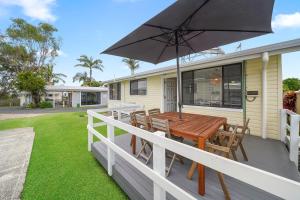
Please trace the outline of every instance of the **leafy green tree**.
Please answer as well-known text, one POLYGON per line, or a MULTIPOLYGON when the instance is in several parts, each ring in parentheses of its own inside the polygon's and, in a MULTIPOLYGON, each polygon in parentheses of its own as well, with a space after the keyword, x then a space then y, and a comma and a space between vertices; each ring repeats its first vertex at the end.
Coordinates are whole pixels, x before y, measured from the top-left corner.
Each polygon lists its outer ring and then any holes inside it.
POLYGON ((58 55, 60 44, 60 39, 54 36, 57 31, 57 29, 50 24, 46 23, 40 23, 37 25, 33 25, 20 18, 15 18, 17 19, 12 19, 12 23, 6 30, 3 34, 0 34, 0 90, 2 90, 10 92, 16 88, 14 84, 16 80, 19 73, 25 71, 31 71, 35 72, 40 70, 40 68, 48 64, 52 64, 54 60, 58 55))
POLYGON ((79 81, 77 82, 81 83, 82 82, 83 84, 87 82, 90 82, 90 80, 88 76, 87 72, 78 72, 78 74, 77 72, 73 78, 73 82, 79 81))
POLYGON ((60 73, 54 73, 54 69, 53 64, 46 64, 48 65, 44 66, 42 71, 43 71, 45 78, 46 81, 48 85, 53 85, 59 82, 65 83, 65 82, 64 78, 68 77, 64 74, 60 73))
POLYGON ((93 80, 91 82, 87 82, 81 86, 83 86, 98 87, 103 86, 103 83, 101 81, 97 81, 93 80))
POLYGON ((300 90, 300 79, 296 78, 288 78, 284 80, 283 81, 283 90, 286 91, 296 91, 300 90))
POLYGON ((17 87, 19 91, 26 91, 31 93, 33 99, 33 103, 37 106, 40 101, 40 96, 44 93, 46 82, 43 76, 39 72, 27 71, 23 71, 25 72, 21 72, 17 75, 16 86, 17 87))
POLYGON ((128 58, 123 58, 122 62, 123 62, 128 66, 131 71, 131 75, 132 75, 135 73, 135 69, 136 71, 139 67, 139 61, 134 59, 128 58))
POLYGON ((81 67, 88 68, 89 70, 89 81, 91 81, 93 80, 92 73, 93 69, 97 69, 98 70, 103 71, 104 65, 103 67, 102 60, 98 59, 94 59, 91 57, 89 57, 85 55, 81 55, 79 59, 76 60, 79 61, 79 64, 76 64, 75 67, 79 66, 81 67))

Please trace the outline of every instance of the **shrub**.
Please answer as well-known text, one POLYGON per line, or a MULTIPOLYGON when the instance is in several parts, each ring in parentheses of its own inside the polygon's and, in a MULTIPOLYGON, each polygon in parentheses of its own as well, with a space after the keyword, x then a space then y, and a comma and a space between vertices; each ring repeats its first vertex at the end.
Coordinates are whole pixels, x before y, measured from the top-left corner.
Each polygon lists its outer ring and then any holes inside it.
POLYGON ((43 101, 39 103, 39 107, 42 108, 52 108, 53 106, 52 102, 48 101, 43 101))
POLYGON ((283 103, 283 108, 286 109, 290 110, 294 112, 296 111, 296 101, 297 97, 295 92, 289 92, 284 96, 283 103))
POLYGON ((34 103, 30 103, 26 105, 25 108, 27 109, 31 109, 36 108, 36 107, 34 103))

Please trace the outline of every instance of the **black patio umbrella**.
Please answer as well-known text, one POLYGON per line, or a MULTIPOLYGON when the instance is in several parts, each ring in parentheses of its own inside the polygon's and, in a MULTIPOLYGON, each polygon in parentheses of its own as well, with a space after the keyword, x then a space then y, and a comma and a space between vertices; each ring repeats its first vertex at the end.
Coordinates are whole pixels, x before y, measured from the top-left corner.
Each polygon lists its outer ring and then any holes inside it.
POLYGON ((179 62, 179 57, 198 52, 242 40, 258 36, 272 32, 271 22, 274 0, 177 0, 176 2, 154 17, 139 27, 131 33, 103 52, 102 53, 135 59, 156 64, 165 61, 176 58, 177 64, 177 80, 179 101, 179 117, 181 118, 182 99, 181 92, 181 80, 179 62))

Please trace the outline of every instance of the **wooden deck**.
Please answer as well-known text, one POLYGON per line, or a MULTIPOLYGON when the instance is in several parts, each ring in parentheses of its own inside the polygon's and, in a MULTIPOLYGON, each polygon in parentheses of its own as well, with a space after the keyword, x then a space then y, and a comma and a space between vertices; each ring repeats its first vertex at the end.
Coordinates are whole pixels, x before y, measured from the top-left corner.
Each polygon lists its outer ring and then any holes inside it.
MULTIPOLYGON (((244 163, 253 166, 290 179, 300 182, 300 177, 295 165, 289 161, 287 150, 281 142, 273 140, 266 140, 256 137, 247 135, 244 140, 244 145, 248 154, 249 161, 244 163)), ((116 163, 113 169, 113 178, 127 195, 131 199, 135 199, 139 200, 146 199, 153 199, 153 184, 151 180, 134 168, 126 161, 117 155, 116 156, 116 163)), ((175 162, 174 166, 168 179, 191 194, 198 199, 215 200, 223 200, 224 196, 218 181, 216 173, 210 169, 206 169, 206 193, 203 197, 198 194, 197 177, 197 173, 196 172, 192 180, 189 180, 185 177, 192 161, 186 160, 183 166, 179 162, 175 162)), ((251 186, 228 176, 225 176, 225 180, 230 192, 231 198, 234 199, 273 199, 280 199, 259 189, 251 186)), ((101 142, 95 142, 92 146, 92 151, 94 156, 101 164, 105 168, 107 168, 107 162, 106 158, 107 154, 107 147, 101 142)), ((129 146, 131 135, 127 134, 115 137, 115 143, 128 152, 132 152, 129 146)), ((167 194, 167 199, 175 199, 172 195, 167 194)), ((237 155, 242 162, 242 157, 240 152, 237 155)), ((138 141, 137 145, 137 149, 140 149, 140 144, 138 141)), ((149 167, 153 167, 150 161, 149 167)))

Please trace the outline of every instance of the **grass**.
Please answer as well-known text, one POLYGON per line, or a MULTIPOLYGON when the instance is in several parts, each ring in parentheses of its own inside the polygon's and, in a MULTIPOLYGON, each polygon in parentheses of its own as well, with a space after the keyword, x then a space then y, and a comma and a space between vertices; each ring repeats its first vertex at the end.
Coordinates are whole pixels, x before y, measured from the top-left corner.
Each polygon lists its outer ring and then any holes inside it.
MULTIPOLYGON (((61 113, 57 114, 53 114, 31 118, 16 119, 0 121, 0 130, 24 127, 34 127, 35 133, 35 138, 30 161, 22 196, 22 200, 55 200, 66 199, 71 200, 76 199, 126 199, 128 198, 111 178, 107 176, 107 172, 98 163, 94 158, 91 153, 87 151, 87 129, 86 131, 87 120, 87 116, 80 116, 80 113, 61 113)), ((106 134, 106 127, 100 127, 99 131, 106 134)), ((121 134, 122 130, 116 130, 116 134, 121 134)))

